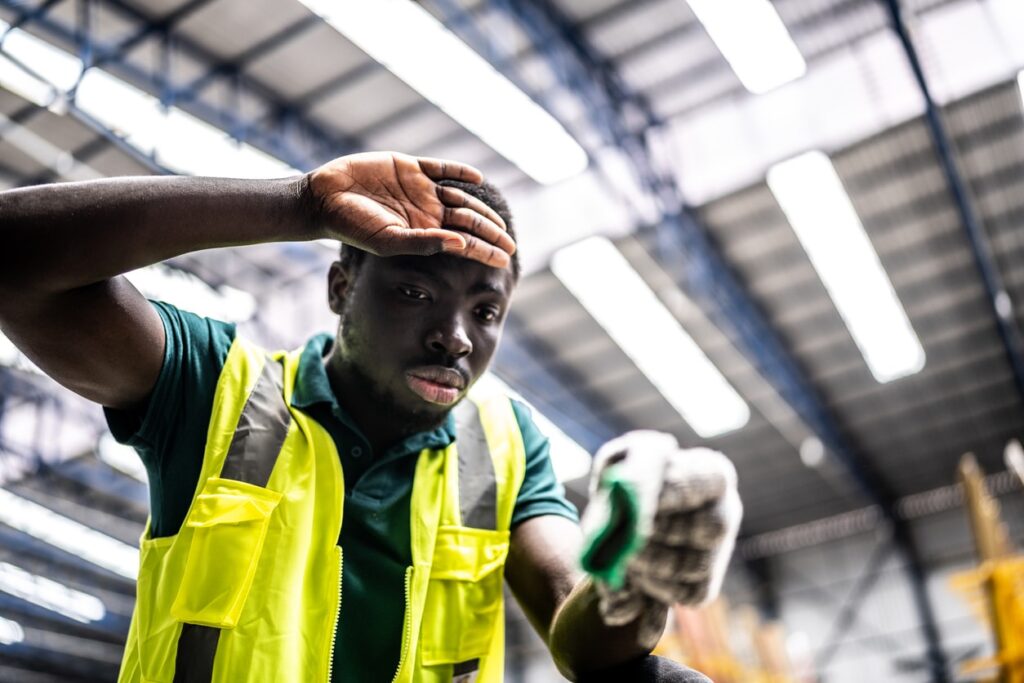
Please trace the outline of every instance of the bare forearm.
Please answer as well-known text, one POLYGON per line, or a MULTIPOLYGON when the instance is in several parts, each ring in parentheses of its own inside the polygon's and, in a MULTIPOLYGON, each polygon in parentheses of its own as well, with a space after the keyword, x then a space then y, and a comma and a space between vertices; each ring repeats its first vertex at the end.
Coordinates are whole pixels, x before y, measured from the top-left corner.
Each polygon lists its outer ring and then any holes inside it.
POLYGON ((613 627, 604 623, 598 608, 599 596, 590 579, 584 577, 576 586, 555 615, 550 631, 549 648, 560 671, 573 681, 583 673, 607 668, 649 654, 657 643, 657 638, 648 637, 651 642, 644 642, 641 633, 641 620, 659 621, 664 626, 668 608, 657 607, 658 613, 646 615, 628 624, 613 627))
POLYGON ((322 236, 309 218, 302 177, 276 180, 241 180, 181 177, 139 177, 39 186, 0 193, 0 286, 55 292, 92 284, 139 267, 196 250, 273 241, 304 240, 322 236))

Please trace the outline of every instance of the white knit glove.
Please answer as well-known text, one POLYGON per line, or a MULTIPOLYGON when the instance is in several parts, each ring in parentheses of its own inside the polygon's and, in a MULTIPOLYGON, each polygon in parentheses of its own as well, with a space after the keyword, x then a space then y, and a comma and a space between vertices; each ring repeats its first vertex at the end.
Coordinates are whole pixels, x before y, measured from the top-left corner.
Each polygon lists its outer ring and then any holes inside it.
POLYGON ((641 540, 638 550, 627 563, 624 584, 616 590, 601 580, 595 581, 600 595, 600 611, 607 624, 616 625, 628 623, 647 612, 663 615, 663 611, 648 609, 657 604, 699 605, 715 598, 720 590, 742 516, 742 507, 737 490, 737 475, 732 463, 720 452, 705 448, 680 449, 673 435, 652 431, 634 431, 606 443, 596 454, 591 480, 591 500, 581 523, 589 538, 609 519, 608 498, 601 485, 606 470, 613 468, 618 479, 632 485, 638 505, 637 530, 641 540))

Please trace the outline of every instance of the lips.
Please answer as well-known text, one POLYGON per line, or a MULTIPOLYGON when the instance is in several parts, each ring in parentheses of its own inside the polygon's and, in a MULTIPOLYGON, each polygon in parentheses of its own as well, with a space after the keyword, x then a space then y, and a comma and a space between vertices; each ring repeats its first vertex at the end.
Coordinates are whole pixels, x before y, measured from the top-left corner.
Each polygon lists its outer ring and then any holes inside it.
POLYGON ((410 370, 406 374, 406 381, 411 390, 425 400, 438 405, 449 406, 457 402, 462 391, 467 385, 466 379, 462 373, 454 369, 441 366, 424 366, 410 370))

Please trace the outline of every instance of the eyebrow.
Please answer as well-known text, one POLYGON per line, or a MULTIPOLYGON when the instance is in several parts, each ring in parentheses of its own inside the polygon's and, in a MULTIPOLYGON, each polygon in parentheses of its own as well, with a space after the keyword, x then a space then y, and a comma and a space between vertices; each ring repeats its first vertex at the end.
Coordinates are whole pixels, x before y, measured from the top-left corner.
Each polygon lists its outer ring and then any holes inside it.
MULTIPOLYGON (((408 261, 396 264, 399 269, 414 272, 445 286, 451 288, 451 283, 445 278, 440 275, 433 269, 418 261, 408 261)), ((492 294, 500 296, 507 296, 505 288, 486 281, 479 281, 470 287, 469 294, 492 294)))
POLYGON ((470 288, 470 294, 487 293, 504 296, 507 295, 503 287, 500 287, 488 282, 479 282, 470 288))

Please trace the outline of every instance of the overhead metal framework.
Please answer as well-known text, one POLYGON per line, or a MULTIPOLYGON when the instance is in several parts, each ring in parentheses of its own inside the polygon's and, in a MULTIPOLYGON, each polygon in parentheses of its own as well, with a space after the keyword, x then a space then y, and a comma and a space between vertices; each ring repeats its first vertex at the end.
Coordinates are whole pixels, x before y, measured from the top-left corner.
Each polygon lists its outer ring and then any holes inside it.
MULTIPOLYGON (((548 0, 496 0, 487 6, 502 10, 529 34, 533 46, 567 88, 584 98, 590 123, 603 134, 605 141, 626 153, 639 180, 664 217, 656 226, 659 258, 676 277, 683 277, 693 293, 709 305, 719 326, 734 331, 743 350, 768 380, 844 466, 864 496, 879 507, 894 530, 894 537, 906 558, 907 577, 924 630, 932 681, 944 683, 950 679, 932 606, 923 584, 924 570, 910 534, 894 510, 896 499, 880 475, 847 443, 830 411, 738 279, 684 200, 670 173, 659 168, 650 145, 655 134, 664 124, 641 96, 635 94, 565 16, 548 0), (638 130, 627 122, 639 119, 642 123, 638 130)), ((435 0, 447 23, 499 69, 507 68, 509 57, 501 57, 474 22, 473 15, 454 0, 435 0)), ((542 103, 545 95, 533 93, 542 103)))

